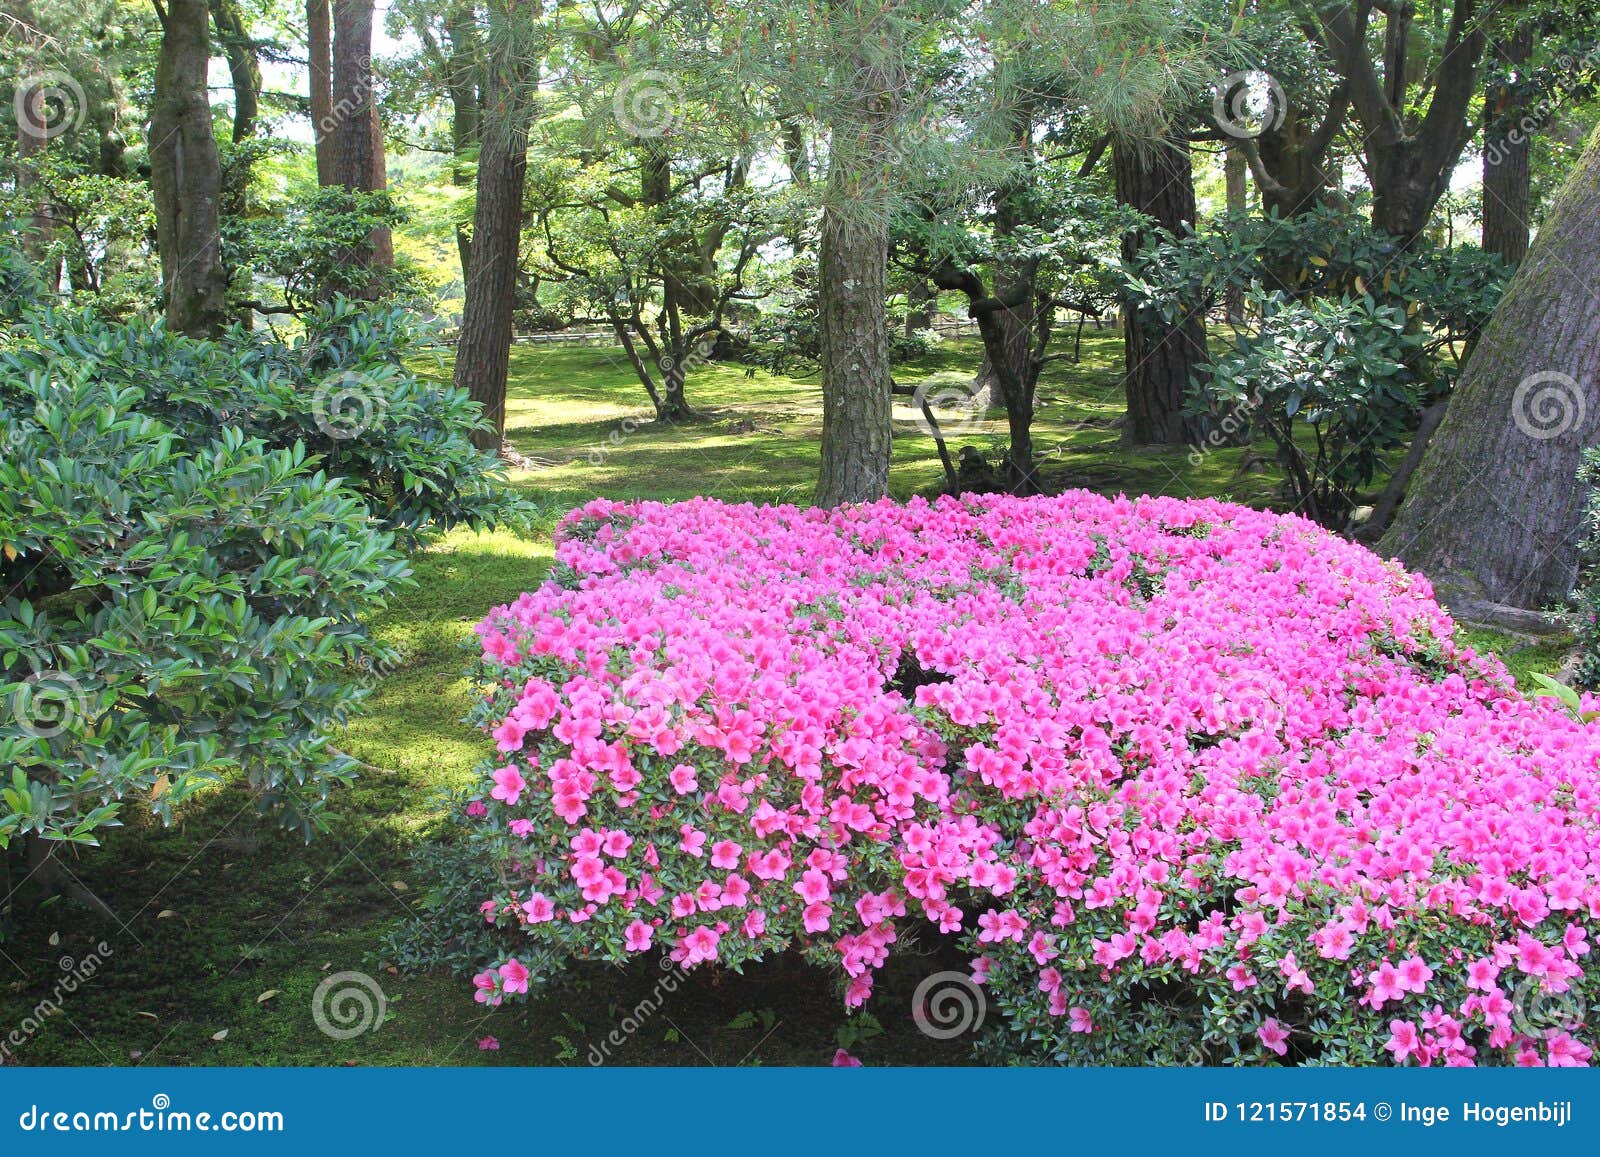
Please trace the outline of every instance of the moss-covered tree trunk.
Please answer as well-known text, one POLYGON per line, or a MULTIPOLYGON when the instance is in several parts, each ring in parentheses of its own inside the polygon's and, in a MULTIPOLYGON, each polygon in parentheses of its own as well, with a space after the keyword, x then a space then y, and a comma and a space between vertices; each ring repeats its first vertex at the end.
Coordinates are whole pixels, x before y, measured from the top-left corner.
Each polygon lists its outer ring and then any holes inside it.
POLYGON ((207 75, 211 47, 207 0, 169 0, 164 11, 152 106, 149 153, 166 322, 170 329, 201 337, 218 333, 226 321, 226 275, 221 263, 219 209, 221 182, 220 159, 213 134, 207 75))
MULTIPOLYGON (((1156 446, 1198 441, 1201 433, 1197 423, 1183 415, 1186 392, 1195 370, 1206 361, 1205 328, 1202 316, 1192 313, 1172 325, 1150 311, 1124 309, 1125 358, 1124 387, 1128 409, 1122 439, 1129 446, 1156 446)), ((1120 140, 1113 143, 1116 194, 1120 202, 1150 217, 1156 226, 1179 235, 1194 225, 1196 207, 1190 150, 1187 142, 1175 137, 1152 145, 1120 140)), ((1142 242, 1142 235, 1132 231, 1123 240, 1123 259, 1131 259, 1142 242)))
POLYGON ((1600 247, 1600 135, 1597 131, 1569 177, 1475 349, 1380 550, 1429 575, 1444 598, 1468 618, 1498 607, 1538 609, 1567 594, 1575 578, 1582 502, 1575 477, 1584 447, 1593 445, 1600 430, 1600 293, 1589 274, 1600 247))

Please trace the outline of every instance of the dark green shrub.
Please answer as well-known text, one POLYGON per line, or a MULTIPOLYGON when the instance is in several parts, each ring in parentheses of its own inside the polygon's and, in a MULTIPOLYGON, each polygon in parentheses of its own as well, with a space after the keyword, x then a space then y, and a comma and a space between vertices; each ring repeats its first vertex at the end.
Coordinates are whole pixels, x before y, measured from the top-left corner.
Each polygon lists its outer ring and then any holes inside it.
POLYGON ((309 836, 330 787, 351 777, 352 761, 330 747, 330 735, 360 706, 372 674, 395 658, 363 625, 409 575, 401 552, 458 523, 482 526, 525 518, 527 506, 501 489, 495 460, 469 444, 477 410, 460 392, 419 379, 404 367, 418 340, 402 314, 335 302, 309 315, 304 338, 288 344, 236 329, 218 342, 195 341, 151 326, 108 324, 88 311, 20 305, 0 332, 0 578, 0 765, 9 768, 0 796, 0 849, 22 836, 90 844, 132 804, 167 819, 184 799, 224 774, 242 773, 268 811, 309 836))

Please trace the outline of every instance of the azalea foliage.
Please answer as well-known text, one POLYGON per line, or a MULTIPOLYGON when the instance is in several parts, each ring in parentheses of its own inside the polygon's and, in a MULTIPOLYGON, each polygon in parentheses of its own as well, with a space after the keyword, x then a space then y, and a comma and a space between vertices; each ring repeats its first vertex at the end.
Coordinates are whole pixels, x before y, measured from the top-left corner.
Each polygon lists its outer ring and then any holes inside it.
POLYGON ((842 971, 848 1006, 868 1001, 875 974, 917 920, 963 940, 1010 1052, 1089 1063, 1586 1063, 1596 1040, 1585 1011, 1600 995, 1589 944, 1600 909, 1600 731, 1553 701, 1525 698, 1498 661, 1463 646, 1423 580, 1302 520, 1209 500, 1107 499, 1081 492, 1034 500, 984 495, 832 509, 595 501, 563 521, 553 578, 480 624, 485 696, 477 717, 499 749, 468 812, 499 881, 481 909, 507 951, 476 976, 479 999, 499 1004, 579 958, 614 960, 661 950, 685 966, 738 967, 789 946, 842 971))

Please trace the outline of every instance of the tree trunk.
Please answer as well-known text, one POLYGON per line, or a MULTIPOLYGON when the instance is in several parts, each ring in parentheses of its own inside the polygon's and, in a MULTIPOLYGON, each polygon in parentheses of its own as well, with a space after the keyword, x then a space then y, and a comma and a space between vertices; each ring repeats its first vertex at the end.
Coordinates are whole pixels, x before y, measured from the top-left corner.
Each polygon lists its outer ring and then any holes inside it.
POLYGON ((1412 30, 1418 13, 1415 5, 1393 5, 1386 10, 1381 57, 1377 62, 1369 46, 1369 25, 1374 7, 1370 0, 1320 5, 1316 11, 1318 37, 1338 70, 1362 129, 1361 144, 1373 193, 1373 226, 1410 244, 1424 232, 1473 130, 1469 111, 1477 93, 1477 74, 1486 43, 1485 22, 1478 11, 1481 0, 1452 0, 1446 36, 1435 66, 1425 69, 1409 56, 1419 39, 1412 30), (1413 101, 1426 95, 1426 112, 1413 109, 1413 101))
POLYGON ((1347 117, 1348 101, 1341 86, 1329 94, 1323 119, 1313 126, 1304 111, 1291 101, 1282 109, 1280 122, 1267 125, 1254 141, 1237 140, 1229 143, 1228 158, 1237 153, 1247 164, 1253 149, 1259 167, 1256 176, 1263 215, 1285 220, 1308 212, 1329 200, 1338 183, 1329 166, 1329 147, 1347 117))
MULTIPOLYGON (((1225 192, 1227 213, 1234 217, 1241 217, 1248 211, 1247 159, 1242 146, 1238 141, 1230 141, 1225 145, 1224 160, 1225 192)), ((1235 325, 1241 324, 1244 316, 1244 288, 1236 281, 1230 281, 1225 293, 1224 303, 1227 321, 1235 325)))
POLYGON ((1586 268, 1600 248, 1600 135, 1597 131, 1568 179, 1470 358, 1381 550, 1426 573, 1447 601, 1455 600, 1470 618, 1473 603, 1537 609, 1568 594, 1576 576, 1583 499, 1575 479, 1583 450, 1600 434, 1600 295, 1571 271, 1586 268))
POLYGON ((259 115, 259 93, 262 83, 255 45, 235 0, 208 0, 219 44, 228 66, 234 101, 232 141, 237 144, 254 136, 256 122, 259 115))
MULTIPOLYGON (((48 147, 45 129, 44 109, 30 107, 17 116, 18 129, 17 136, 18 163, 15 181, 21 203, 34 205, 30 227, 21 231, 20 242, 24 253, 34 262, 42 264, 53 238, 53 214, 48 197, 39 188, 39 180, 33 165, 36 159, 43 159, 48 147)), ((53 291, 59 286, 59 268, 54 278, 46 278, 47 288, 53 291)))
MULTIPOLYGON (((855 81, 847 106, 836 114, 829 128, 827 193, 820 230, 818 262, 820 355, 823 401, 820 477, 814 501, 824 508, 886 497, 892 448, 892 381, 886 312, 889 218, 883 181, 894 165, 889 139, 900 107, 904 70, 877 53, 852 51, 849 63, 855 81)), ((829 0, 830 8, 847 10, 847 0, 829 0)))
POLYGON ((877 499, 886 496, 892 447, 891 370, 889 358, 885 304, 889 236, 887 226, 829 204, 823 215, 819 258, 821 359, 824 403, 820 477, 815 504, 828 507, 877 499))
POLYGON ((471 273, 466 277, 465 298, 453 383, 480 404, 491 429, 474 433, 473 442, 482 449, 498 451, 504 438, 508 368, 516 298, 528 135, 536 82, 529 82, 529 72, 537 73, 538 61, 517 29, 526 9, 537 15, 538 4, 519 4, 519 0, 490 0, 490 19, 503 25, 502 35, 492 51, 487 88, 488 97, 476 183, 476 201, 471 248, 471 273))
MULTIPOLYGON (((1516 266, 1526 256, 1530 235, 1530 135, 1522 120, 1527 114, 1525 102, 1517 100, 1514 86, 1506 84, 1502 77, 1494 77, 1486 87, 1482 187, 1482 248, 1516 266)), ((1533 43, 1532 22, 1521 25, 1509 38, 1494 45, 1491 55, 1500 65, 1519 70, 1530 59, 1533 43)))
POLYGON ((310 112, 313 128, 318 185, 327 186, 337 184, 330 133, 333 129, 331 31, 329 0, 306 0, 310 112))
MULTIPOLYGON (((386 188, 383 137, 375 106, 371 56, 374 0, 333 0, 333 54, 330 144, 334 183, 352 190, 372 192, 386 188)), ((350 262, 379 270, 393 264, 392 240, 388 228, 375 229, 365 245, 355 246, 349 256, 350 262)), ((375 282, 370 284, 366 295, 376 297, 379 288, 375 282)))
POLYGON ((934 303, 934 296, 926 281, 919 277, 913 278, 907 290, 907 313, 905 318, 904 333, 908 339, 920 331, 930 329, 932 322, 932 310, 934 303))
POLYGON ((482 112, 478 84, 479 69, 475 51, 476 43, 473 3, 455 3, 445 17, 449 48, 447 60, 447 85, 451 106, 451 124, 453 157, 452 182, 460 187, 470 183, 470 170, 464 163, 464 155, 479 144, 482 112))
MULTIPOLYGON (((1151 446, 1198 442, 1203 433, 1197 420, 1183 416, 1183 409, 1191 378, 1206 361, 1206 337, 1203 316, 1193 313, 1172 326, 1154 314, 1124 306, 1126 424, 1123 431, 1124 446, 1151 446)), ((1173 138, 1150 146, 1118 139, 1113 145, 1116 192, 1119 201, 1151 217, 1156 226, 1181 236, 1195 220, 1195 201, 1190 150, 1186 140, 1173 138)), ((1131 260, 1143 241, 1143 234, 1132 230, 1122 239, 1123 260, 1131 260)))
POLYGON ((206 0, 168 0, 155 78, 150 137, 151 180, 161 263, 165 316, 169 329, 199 337, 220 333, 226 317, 226 277, 220 258, 219 204, 221 177, 219 157, 213 133, 206 75, 210 53, 209 18, 206 0))

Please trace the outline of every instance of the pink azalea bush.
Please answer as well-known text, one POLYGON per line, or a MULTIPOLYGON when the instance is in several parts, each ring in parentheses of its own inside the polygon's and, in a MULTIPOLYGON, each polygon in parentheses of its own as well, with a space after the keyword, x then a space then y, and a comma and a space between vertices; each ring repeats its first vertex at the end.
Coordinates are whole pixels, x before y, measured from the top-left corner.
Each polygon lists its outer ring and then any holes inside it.
POLYGON ((1600 903, 1600 734, 1551 702, 1522 697, 1499 662, 1463 646, 1423 580, 1304 521, 1217 502, 1072 494, 1051 498, 970 497, 839 509, 593 502, 562 522, 553 579, 479 624, 487 693, 478 718, 498 747, 474 805, 500 884, 481 912, 518 947, 476 977, 479 999, 495 1004, 578 958, 618 960, 659 949, 684 966, 740 966, 792 945, 843 973, 847 1005, 860 1006, 909 920, 925 920, 967 945, 1009 1050, 1087 1063, 1587 1063, 1596 1039, 1587 1011, 1600 992, 1589 954, 1600 903))

